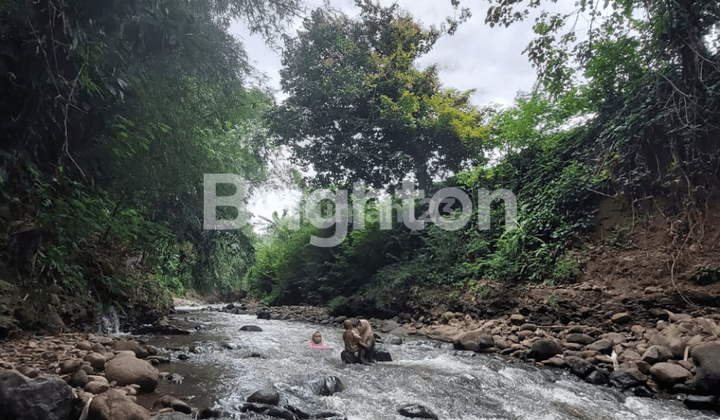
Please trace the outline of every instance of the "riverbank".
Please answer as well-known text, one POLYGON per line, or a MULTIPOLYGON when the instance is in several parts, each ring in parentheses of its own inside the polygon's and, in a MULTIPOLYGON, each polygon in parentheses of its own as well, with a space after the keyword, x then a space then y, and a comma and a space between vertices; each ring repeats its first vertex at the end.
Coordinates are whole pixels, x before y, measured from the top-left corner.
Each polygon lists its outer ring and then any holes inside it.
MULTIPOLYGON (((514 314, 488 319, 476 319, 470 314, 434 311, 425 315, 419 320, 406 313, 384 320, 372 318, 370 320, 384 347, 392 354, 394 347, 414 335, 453 343, 456 355, 466 357, 482 353, 502 355, 508 361, 520 361, 550 368, 565 368, 592 385, 617 387, 627 395, 681 399, 689 408, 719 410, 717 396, 707 395, 717 391, 720 321, 719 314, 697 316, 654 310, 658 320, 651 326, 646 315, 635 320, 630 313, 607 314, 608 322, 597 323, 595 317, 587 318, 588 323, 546 324, 542 322, 544 311, 531 306, 522 307, 514 314)), ((206 419, 221 413, 211 413, 210 407, 192 407, 186 402, 172 396, 152 393, 159 382, 173 379, 171 374, 163 373, 174 363, 182 363, 184 353, 168 353, 144 342, 153 331, 157 334, 187 334, 190 341, 200 326, 192 324, 192 312, 203 307, 200 301, 177 301, 184 306, 172 315, 144 328, 144 335, 118 337, 88 333, 67 333, 52 335, 23 335, 0 345, 0 382, 4 401, 29 401, 32 406, 56 408, 45 413, 44 419, 79 419, 85 409, 91 418, 114 419, 135 415, 139 418, 182 418, 179 413, 203 413, 206 419), (33 394, 19 393, 20 383, 33 394)), ((315 324, 338 329, 346 315, 329 315, 324 308, 305 306, 268 307, 249 301, 211 307, 207 309, 256 318, 315 324)), ((194 348, 184 349, 186 355, 202 351, 194 348)))

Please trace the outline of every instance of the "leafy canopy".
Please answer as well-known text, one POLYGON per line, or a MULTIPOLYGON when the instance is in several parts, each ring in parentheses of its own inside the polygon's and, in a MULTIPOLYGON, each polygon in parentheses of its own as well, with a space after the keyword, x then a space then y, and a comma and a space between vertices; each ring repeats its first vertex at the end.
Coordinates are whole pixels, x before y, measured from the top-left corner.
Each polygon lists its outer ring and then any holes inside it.
MULTIPOLYGON (((441 35, 452 32, 459 22, 455 21, 449 28, 424 29, 409 16, 399 12, 396 5, 385 8, 369 1, 358 1, 361 10, 359 19, 352 19, 339 12, 316 10, 305 21, 297 36, 285 38, 281 86, 290 96, 274 113, 272 130, 278 137, 280 144, 291 146, 295 162, 316 171, 314 182, 316 186, 346 185, 360 180, 375 188, 395 186, 411 173, 423 188, 429 187, 432 177, 460 170, 464 164, 477 163, 485 137, 484 113, 469 102, 472 91, 461 92, 441 87, 436 68, 418 69, 415 63, 418 57, 428 52, 441 35)), ((470 13, 465 11, 458 20, 466 20, 470 13)))

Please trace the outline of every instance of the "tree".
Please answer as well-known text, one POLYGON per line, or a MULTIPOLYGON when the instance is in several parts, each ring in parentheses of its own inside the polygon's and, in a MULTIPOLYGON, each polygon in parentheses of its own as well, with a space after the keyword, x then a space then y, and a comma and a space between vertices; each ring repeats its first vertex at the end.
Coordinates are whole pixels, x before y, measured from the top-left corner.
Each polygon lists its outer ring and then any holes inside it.
MULTIPOLYGON (((558 13, 541 11, 534 26, 536 37, 525 50, 537 69, 541 87, 557 98, 579 85, 598 113, 590 125, 599 146, 597 161, 609 164, 617 186, 635 200, 657 196, 659 187, 671 207, 679 209, 691 202, 702 202, 711 197, 716 200, 720 182, 716 169, 720 163, 720 147, 716 139, 720 133, 720 88, 720 55, 719 46, 720 3, 710 0, 652 1, 640 2, 625 0, 610 2, 579 0, 571 11, 558 13)), ((486 19, 486 23, 507 25, 529 18, 531 10, 549 3, 538 1, 519 2, 508 0, 492 0, 486 19)))
MULTIPOLYGON (((9 1, 0 5, 0 107, 10 113, 0 124, 0 191, 4 199, 17 203, 14 217, 53 233, 38 251, 38 266, 49 267, 41 273, 61 284, 74 277, 81 283, 97 278, 83 274, 139 255, 157 277, 177 276, 175 267, 193 260, 192 280, 207 291, 231 276, 239 281, 252 257, 251 231, 207 232, 202 231, 202 173, 238 173, 252 180, 261 180, 264 170, 261 149, 268 144, 263 117, 273 101, 261 91, 244 86, 251 69, 242 43, 227 31, 232 19, 244 19, 251 31, 261 33, 272 43, 279 30, 300 11, 299 0, 212 0, 200 2, 187 0, 67 1, 63 0, 9 1), (109 248, 110 264, 101 264, 86 256, 96 248, 109 248)), ((105 278, 107 270, 98 275, 101 282, 117 286, 123 280, 105 278)))
POLYGON ((357 0, 361 11, 359 19, 352 19, 339 12, 316 10, 304 22, 296 37, 285 38, 281 86, 290 95, 272 116, 272 132, 278 136, 278 144, 291 146, 294 161, 306 167, 311 164, 316 173, 313 181, 316 186, 347 185, 359 180, 375 188, 393 187, 412 173, 423 190, 429 187, 433 177, 457 171, 466 164, 476 163, 486 134, 483 125, 484 113, 469 102, 472 91, 461 92, 441 87, 435 66, 420 71, 415 65, 416 59, 430 50, 440 35, 453 32, 458 23, 470 17, 466 10, 447 28, 424 29, 409 16, 400 13, 395 5, 384 8, 368 0, 357 0))

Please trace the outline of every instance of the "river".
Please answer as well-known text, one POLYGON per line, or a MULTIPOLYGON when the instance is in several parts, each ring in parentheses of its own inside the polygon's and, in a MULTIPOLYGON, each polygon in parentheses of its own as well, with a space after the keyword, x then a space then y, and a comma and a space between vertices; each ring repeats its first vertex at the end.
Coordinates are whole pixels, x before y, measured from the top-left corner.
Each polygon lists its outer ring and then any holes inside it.
MULTIPOLYGON (((160 366, 160 370, 175 374, 169 379, 183 378, 181 382, 163 379, 156 392, 178 396, 196 408, 210 407, 228 413, 226 418, 270 418, 239 413, 239 408, 254 391, 273 386, 282 396, 281 404, 290 404, 310 413, 330 411, 340 413, 350 420, 407 419, 396 412, 399 405, 410 403, 422 404, 444 420, 526 419, 541 420, 559 419, 618 420, 641 419, 666 420, 719 418, 708 413, 688 410, 679 401, 650 399, 624 395, 616 389, 587 384, 566 371, 535 367, 496 356, 454 350, 451 344, 411 336, 401 345, 386 345, 394 361, 365 365, 343 365, 339 356, 342 349, 342 330, 338 327, 274 320, 261 320, 249 315, 235 315, 207 310, 187 312, 182 306, 174 319, 187 326, 199 327, 199 331, 188 336, 154 337, 147 342, 171 354, 174 362, 160 366), (337 376, 347 389, 331 396, 314 396, 307 385, 310 380, 328 376, 337 376), (330 350, 308 349, 305 344, 316 329, 321 332, 330 350), (262 332, 239 331, 243 325, 258 325, 262 332), (183 361, 176 359, 181 353, 190 357, 183 361)), ((148 404, 156 394, 145 397, 138 402, 148 404)))

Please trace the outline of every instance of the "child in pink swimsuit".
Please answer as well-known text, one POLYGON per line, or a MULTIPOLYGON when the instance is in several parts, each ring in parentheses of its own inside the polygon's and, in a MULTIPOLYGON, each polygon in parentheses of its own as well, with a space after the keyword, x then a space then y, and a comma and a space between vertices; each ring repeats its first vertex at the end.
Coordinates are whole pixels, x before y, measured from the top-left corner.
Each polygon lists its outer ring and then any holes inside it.
POLYGON ((318 331, 317 331, 311 335, 311 340, 307 342, 307 347, 309 348, 320 349, 329 349, 329 347, 324 341, 320 332, 318 331))

